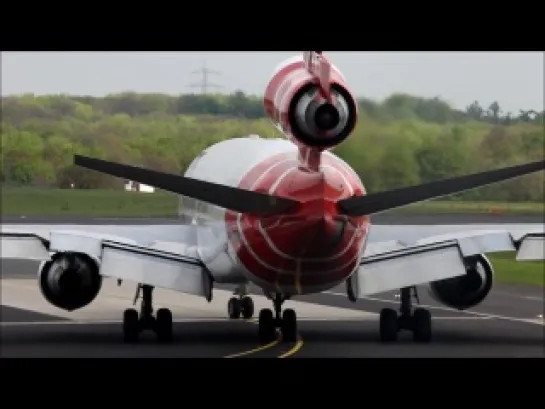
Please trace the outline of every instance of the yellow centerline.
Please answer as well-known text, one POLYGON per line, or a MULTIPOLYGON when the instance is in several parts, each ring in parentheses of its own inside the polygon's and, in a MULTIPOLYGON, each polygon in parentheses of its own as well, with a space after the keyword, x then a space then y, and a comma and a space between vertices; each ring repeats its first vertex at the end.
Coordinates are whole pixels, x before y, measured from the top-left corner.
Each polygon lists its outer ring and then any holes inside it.
POLYGON ((287 358, 295 354, 303 347, 304 343, 304 342, 301 336, 299 335, 296 343, 291 349, 279 356, 277 357, 280 358, 287 358))
MULTIPOLYGON (((263 351, 274 347, 280 344, 282 339, 279 333, 276 340, 262 346, 249 350, 237 353, 224 356, 224 358, 235 358, 249 355, 263 351)), ((287 351, 276 357, 278 358, 287 358, 295 354, 303 347, 304 343, 302 337, 298 334, 297 341, 294 346, 287 351)), ((246 321, 248 322, 257 323, 254 321, 246 321)))
POLYGON ((233 358, 247 355, 259 352, 273 347, 279 344, 280 343, 280 339, 278 339, 268 344, 246 351, 229 355, 224 357, 225 358, 233 358))

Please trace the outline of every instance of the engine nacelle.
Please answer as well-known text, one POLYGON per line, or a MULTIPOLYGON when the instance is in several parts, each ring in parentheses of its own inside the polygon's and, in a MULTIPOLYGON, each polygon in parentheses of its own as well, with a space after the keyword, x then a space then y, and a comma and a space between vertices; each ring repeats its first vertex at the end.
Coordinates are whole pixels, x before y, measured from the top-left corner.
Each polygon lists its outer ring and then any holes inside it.
POLYGON ((41 291, 45 299, 50 303, 58 308, 70 311, 82 308, 92 302, 98 294, 102 285, 102 278, 99 273, 98 263, 86 254, 76 253, 58 253, 53 255, 51 259, 41 264, 38 271, 39 285, 41 291))
POLYGON ((466 259, 465 262, 467 271, 466 275, 452 278, 431 283, 429 289, 432 297, 445 305, 460 310, 464 310, 475 306, 481 303, 487 296, 491 290, 493 284, 494 272, 492 265, 485 255, 478 255, 466 259))
POLYGON ((296 57, 283 62, 276 70, 266 89, 264 101, 266 114, 281 131, 291 140, 297 144, 320 149, 329 149, 339 144, 347 138, 355 128, 358 114, 357 105, 354 98, 346 86, 344 77, 338 69, 327 61, 327 83, 328 95, 324 95, 322 83, 323 79, 308 70, 302 57, 296 57))

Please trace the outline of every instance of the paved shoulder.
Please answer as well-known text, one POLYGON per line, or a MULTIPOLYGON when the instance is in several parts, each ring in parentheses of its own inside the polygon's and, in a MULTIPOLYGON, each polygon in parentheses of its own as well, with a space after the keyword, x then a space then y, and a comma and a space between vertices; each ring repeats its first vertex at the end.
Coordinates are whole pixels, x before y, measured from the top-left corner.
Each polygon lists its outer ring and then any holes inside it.
POLYGON ((0 322, 5 323, 25 323, 48 322, 59 322, 66 321, 66 319, 52 315, 45 314, 33 311, 21 309, 3 305, 0 305, 0 322))
MULTIPOLYGON (((433 225, 442 224, 446 225, 457 224, 523 224, 544 223, 544 215, 536 214, 503 214, 481 213, 470 214, 462 213, 440 213, 430 214, 426 213, 404 214, 384 213, 372 217, 373 224, 382 225, 433 225)), ((1 224, 75 224, 106 225, 110 224, 125 225, 168 224, 178 224, 185 221, 178 216, 164 217, 114 217, 70 216, 62 215, 38 216, 2 215, 1 224)))

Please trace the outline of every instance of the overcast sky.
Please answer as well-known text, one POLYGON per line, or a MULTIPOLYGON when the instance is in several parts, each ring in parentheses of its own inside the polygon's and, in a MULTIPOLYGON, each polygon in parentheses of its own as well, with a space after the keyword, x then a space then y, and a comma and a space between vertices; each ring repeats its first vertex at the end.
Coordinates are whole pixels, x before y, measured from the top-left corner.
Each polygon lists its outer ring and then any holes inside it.
MULTIPOLYGON (((199 82, 202 77, 191 73, 206 64, 208 68, 219 71, 222 75, 210 75, 210 81, 223 86, 221 92, 241 91, 261 95, 275 66, 284 59, 298 53, 291 52, 55 52, 2 52, 2 95, 26 93, 45 94, 61 93, 98 96, 122 91, 155 92, 173 94, 200 92, 199 88, 190 88, 189 84, 199 82)), ((544 110, 544 55, 537 52, 347 52, 325 52, 343 72, 356 95, 380 100, 396 92, 400 92, 429 97, 439 96, 459 108, 463 108, 476 99, 486 106, 496 99, 504 112, 525 109, 544 110)))

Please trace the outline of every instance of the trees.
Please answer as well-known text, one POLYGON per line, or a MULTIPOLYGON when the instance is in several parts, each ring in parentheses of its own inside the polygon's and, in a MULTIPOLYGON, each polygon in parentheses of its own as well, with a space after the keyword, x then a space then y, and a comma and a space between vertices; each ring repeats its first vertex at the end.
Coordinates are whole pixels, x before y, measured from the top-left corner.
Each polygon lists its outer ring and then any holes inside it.
MULTIPOLYGON (((179 173, 184 171, 191 161, 202 149, 224 139, 256 133, 264 137, 282 137, 263 116, 262 99, 238 92, 231 95, 169 95, 125 93, 101 98, 86 96, 11 96, 2 98, 2 167, 0 177, 4 183, 20 185, 39 185, 67 187, 72 183, 81 188, 120 187, 120 181, 72 166, 72 155, 78 153, 179 173)), ((486 110, 476 101, 463 112, 454 109, 438 98, 427 99, 397 93, 381 103, 367 99, 360 100, 361 119, 352 137, 335 149, 361 176, 368 189, 374 191, 437 179, 542 157, 543 153, 543 113, 528 111, 503 116, 500 105, 494 102, 486 110)), ((522 183, 505 184, 467 193, 464 197, 492 200, 543 200, 543 175, 539 174, 525 179, 522 183)))

